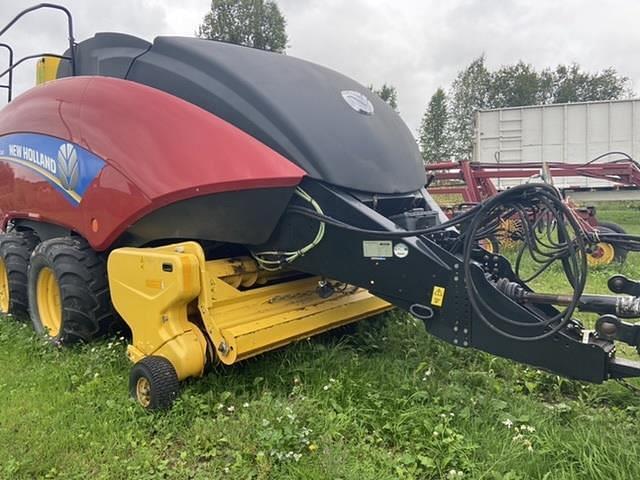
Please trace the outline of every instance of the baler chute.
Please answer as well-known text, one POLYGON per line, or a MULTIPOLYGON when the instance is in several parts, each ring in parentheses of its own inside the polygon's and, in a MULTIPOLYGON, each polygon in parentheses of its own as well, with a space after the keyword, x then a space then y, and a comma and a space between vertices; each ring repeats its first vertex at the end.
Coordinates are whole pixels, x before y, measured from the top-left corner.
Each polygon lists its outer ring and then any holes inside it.
MULTIPOLYGON (((516 187, 448 220, 426 191, 422 158, 409 131, 397 114, 362 85, 329 69, 287 56, 195 38, 159 37, 152 43, 127 35, 104 33, 69 47, 67 53, 39 62, 41 85, 17 97, 0 114, 0 210, 4 233, 0 241, 0 307, 6 313, 29 313, 35 327, 57 344, 91 340, 114 328, 113 306, 131 330, 131 392, 146 409, 167 407, 175 397, 180 379, 202 375, 209 363, 231 364, 257 354, 384 311, 396 306, 423 320, 428 331, 454 345, 476 348, 576 378, 594 382, 640 375, 640 364, 615 358, 615 340, 637 345, 636 327, 619 319, 640 316, 638 294, 627 280, 614 282, 616 296, 598 297, 583 295, 587 271, 585 252, 598 239, 585 232, 553 188, 540 183, 516 187), (505 218, 519 218, 525 247, 514 263, 481 247, 505 218), (535 293, 530 282, 555 263, 560 264, 567 281, 567 295, 535 293), (574 317, 577 310, 595 311, 603 315, 591 332, 574 317)), ((628 245, 639 240, 626 235, 628 245)))

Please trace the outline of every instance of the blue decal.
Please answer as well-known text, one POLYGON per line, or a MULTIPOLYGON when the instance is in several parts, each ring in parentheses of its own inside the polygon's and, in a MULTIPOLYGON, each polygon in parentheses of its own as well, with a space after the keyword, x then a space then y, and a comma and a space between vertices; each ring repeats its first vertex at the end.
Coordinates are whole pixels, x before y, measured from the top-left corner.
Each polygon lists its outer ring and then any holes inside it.
POLYGON ((0 161, 5 161, 21 165, 40 174, 59 191, 74 205, 78 205, 87 189, 104 166, 104 161, 92 153, 76 144, 47 135, 27 133, 19 133, 0 137, 0 161))

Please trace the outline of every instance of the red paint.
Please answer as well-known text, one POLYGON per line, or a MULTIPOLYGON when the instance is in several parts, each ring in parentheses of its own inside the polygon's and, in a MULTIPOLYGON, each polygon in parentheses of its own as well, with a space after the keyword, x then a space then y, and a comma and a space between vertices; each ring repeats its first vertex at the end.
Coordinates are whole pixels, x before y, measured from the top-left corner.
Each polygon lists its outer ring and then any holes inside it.
POLYGON ((463 181, 463 185, 457 182, 448 185, 429 187, 429 192, 433 194, 462 194, 465 202, 479 202, 496 195, 498 191, 492 179, 519 179, 523 180, 539 174, 543 167, 547 168, 552 178, 581 176, 588 178, 606 180, 620 186, 640 187, 640 168, 636 162, 624 159, 608 162, 596 163, 574 164, 559 162, 547 162, 544 166, 542 162, 508 163, 482 163, 466 161, 433 163, 425 166, 427 174, 433 175, 435 181, 463 181))
POLYGON ((106 166, 87 190, 79 207, 74 207, 56 190, 38 175, 21 166, 0 162, 0 218, 3 228, 10 218, 36 216, 42 220, 72 228, 86 238, 98 250, 106 249, 132 223, 150 211, 182 199, 205 194, 260 188, 289 187, 297 185, 305 174, 303 170, 252 137, 221 119, 183 100, 155 89, 129 81, 104 77, 75 77, 55 81, 29 90, 0 111, 0 135, 22 132, 41 133, 61 138, 78 144, 105 160, 106 166), (99 227, 97 233, 92 230, 93 219, 97 219, 99 227))

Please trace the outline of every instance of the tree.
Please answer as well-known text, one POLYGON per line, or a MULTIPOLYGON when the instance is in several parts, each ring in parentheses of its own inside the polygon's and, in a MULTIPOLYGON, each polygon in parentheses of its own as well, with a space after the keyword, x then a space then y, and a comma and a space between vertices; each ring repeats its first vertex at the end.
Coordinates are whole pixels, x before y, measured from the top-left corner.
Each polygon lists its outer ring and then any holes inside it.
POLYGON ((517 106, 532 105, 543 103, 548 99, 550 86, 535 69, 532 65, 520 61, 513 65, 503 66, 495 72, 491 73, 488 92, 487 104, 492 108, 500 108, 517 106))
POLYGON ((550 103, 562 103, 605 100, 614 100, 632 96, 633 92, 629 86, 629 78, 619 75, 612 67, 593 74, 582 71, 579 65, 575 64, 567 65, 558 65, 555 70, 544 70, 541 75, 551 85, 550 103))
POLYGON ((464 70, 459 72, 451 87, 451 131, 452 135, 450 152, 456 160, 471 159, 472 149, 473 127, 473 117, 475 110, 487 108, 488 104, 491 76, 485 65, 485 58, 483 54, 476 59, 464 70))
POLYGON ((197 34, 200 38, 222 41, 281 53, 285 51, 288 38, 286 32, 286 21, 275 1, 267 0, 211 0, 211 11, 207 13, 198 29, 197 34))
POLYGON ((450 144, 448 128, 449 121, 446 94, 442 88, 438 88, 430 100, 426 111, 422 119, 419 134, 419 143, 425 163, 433 163, 448 159, 450 144))
POLYGON ((393 85, 389 85, 385 83, 379 89, 375 89, 372 84, 368 87, 372 92, 376 94, 384 101, 397 111, 398 103, 398 96, 397 89, 393 85))

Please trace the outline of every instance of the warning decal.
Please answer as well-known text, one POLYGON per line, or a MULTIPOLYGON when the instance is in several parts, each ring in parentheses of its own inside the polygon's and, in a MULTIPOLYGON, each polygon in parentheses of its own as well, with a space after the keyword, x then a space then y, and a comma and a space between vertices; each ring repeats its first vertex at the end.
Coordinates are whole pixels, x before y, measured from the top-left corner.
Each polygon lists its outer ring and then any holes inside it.
POLYGON ((445 288, 443 287, 438 286, 434 286, 431 299, 431 304, 434 306, 441 307, 443 304, 445 292, 445 288))

